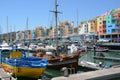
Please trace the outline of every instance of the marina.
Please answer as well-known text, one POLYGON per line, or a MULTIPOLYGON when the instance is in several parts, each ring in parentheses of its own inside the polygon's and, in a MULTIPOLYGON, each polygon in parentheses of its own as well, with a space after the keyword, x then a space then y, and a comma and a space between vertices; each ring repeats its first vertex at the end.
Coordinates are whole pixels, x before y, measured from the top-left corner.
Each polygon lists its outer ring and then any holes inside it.
MULTIPOLYGON (((0 80, 109 80, 116 79, 114 80, 120 79, 120 8, 118 8, 114 10, 110 10, 101 15, 96 17, 89 20, 82 21, 78 23, 79 18, 78 11, 76 11, 77 15, 76 14, 77 18, 74 23, 74 19, 70 16, 71 20, 72 19, 70 22, 66 20, 64 22, 58 21, 60 20, 58 14, 63 13, 58 10, 60 2, 60 4, 61 10, 65 5, 67 8, 68 2, 64 5, 58 0, 53 0, 54 2, 54 10, 50 11, 54 14, 54 21, 50 21, 49 29, 45 27, 47 26, 39 26, 31 30, 29 29, 28 28, 28 16, 26 22, 26 27, 27 28, 22 31, 9 31, 8 16, 6 17, 7 29, 7 33, 1 34, 0 35, 0 80)), ((41 10, 39 14, 43 12, 48 8, 44 8, 49 5, 46 1, 45 6, 42 4, 43 5, 41 10)), ((46 19, 49 17, 44 17, 41 19, 46 19)), ((36 3, 37 7, 41 6, 36 3)), ((71 13, 70 11, 67 15, 71 13)), ((53 5, 53 1, 51 4, 53 5)), ((35 12, 36 14, 39 12, 35 12)), ((44 20, 40 20, 41 22, 44 20)), ((65 17, 67 16, 62 15, 65 17)), ((32 3, 31 2, 30 7, 32 3)), ((32 16, 34 16, 33 13, 32 16)), ((33 8, 28 8, 31 9, 33 8)), ((44 12, 47 13, 49 12, 44 12)), ((0 27, 1 29, 1 24, 0 27)))
MULTIPOLYGON (((75 69, 71 67, 70 69, 70 67, 66 68, 70 70, 69 71, 68 74, 70 75, 74 74, 72 75, 76 74, 76 75, 84 73, 93 71, 94 74, 94 71, 99 70, 104 70, 104 69, 107 65, 107 69, 114 67, 112 66, 117 66, 113 68, 119 68, 120 62, 119 57, 120 59, 120 53, 116 51, 112 51, 104 52, 101 53, 105 56, 103 58, 95 58, 94 53, 95 55, 96 53, 97 57, 101 57, 99 55, 101 52, 97 52, 93 53, 95 52, 93 50, 89 50, 86 52, 81 52, 78 59, 78 67, 76 73, 75 73, 74 69, 75 71, 75 69), (101 68, 99 65, 99 61, 100 63, 101 61, 103 66, 101 68), (105 58, 110 58, 108 57, 112 57, 112 59, 102 59, 105 58), (84 65, 80 63, 82 61, 87 61, 82 63, 84 63, 84 65)), ((50 80, 55 78, 56 77, 63 76, 62 72, 63 74, 62 70, 61 72, 62 67, 56 70, 55 68, 46 68, 46 69, 39 79, 42 79, 43 77, 50 80)), ((33 50, 29 50, 25 49, 26 55, 27 56, 32 56, 34 55, 36 51, 35 49, 33 50)), ((19 78, 19 77, 16 79, 21 80, 29 80, 32 78, 19 78)), ((71 60, 67 59, 68 61, 65 60, 65 63, 64 64, 68 63, 72 61, 73 63, 74 59, 71 60)), ((54 65, 58 65, 58 64, 60 65, 64 63, 61 61, 60 62, 54 63, 54 65)), ((70 53, 69 50, 70 52, 69 48, 67 52, 69 52, 68 54, 71 55, 70 53)), ((40 49, 40 53, 41 52, 45 50, 40 49)), ((52 49, 55 49, 51 47, 49 47, 52 49)), ((38 51, 39 50, 38 48, 40 47, 37 47, 38 51)), ((39 56, 41 55, 36 55, 39 56)), ((9 49, 11 49, 10 47, 9 49)), ((113 76, 112 78, 114 78, 113 76)), ((47 48, 48 50, 48 47, 47 48)), ((50 52, 49 53, 50 55, 50 52)))
MULTIPOLYGON (((88 51, 87 54, 83 54, 79 55, 81 56, 79 59, 79 61, 84 60, 91 61, 89 62, 99 63, 100 61, 104 63, 102 64, 105 65, 109 62, 112 62, 111 66, 112 65, 118 65, 118 67, 115 68, 119 68, 119 67, 118 63, 119 65, 119 61, 107 60, 102 60, 104 59, 100 60, 102 59, 97 59, 93 58, 93 53, 94 55, 93 51, 88 51)), ((61 71, 52 69, 46 69, 43 75, 41 76, 47 76, 45 77, 51 79, 57 77, 62 76, 61 73, 61 71)), ((96 68, 92 66, 88 65, 86 66, 88 67, 86 67, 79 65, 80 67, 79 66, 77 72, 80 72, 80 73, 75 74, 77 75, 82 73, 81 72, 84 73, 88 72, 93 71, 93 74, 95 70, 96 71, 98 69, 102 70, 100 69, 102 68, 96 68)), ((118 55, 120 55, 120 53, 114 52, 110 53, 112 52, 108 52, 103 54, 106 54, 106 56, 110 56, 119 57, 118 55)), ((30 78, 26 79, 28 78, 23 79, 25 78, 18 78, 18 80, 30 80, 30 78)), ((29 52, 29 55, 34 54, 32 53, 30 54, 29 52)), ((71 73, 70 74, 71 76, 71 73)))
MULTIPOLYGON (((109 69, 110 68, 119 68, 119 65, 120 61, 107 60, 99 59, 95 59, 93 56, 93 52, 89 51, 88 54, 82 54, 80 58, 79 57, 79 61, 84 60, 86 60, 90 62, 98 64, 100 62, 102 62, 104 66, 105 67, 101 67, 97 66, 99 67, 93 66, 89 65, 91 64, 86 65, 86 64, 82 66, 79 64, 78 71, 78 73, 76 75, 84 73, 93 71, 94 74, 94 71, 99 70, 104 70, 105 68, 109 69), (113 65, 112 66, 112 67, 109 66, 113 65)), ((52 71, 53 71, 55 70, 50 70, 50 74, 49 72, 47 73, 52 75, 48 76, 52 78, 62 76, 60 71, 56 71, 52 73, 52 71), (55 72, 56 74, 57 75, 54 74, 55 72)), ((119 57, 120 53, 112 52, 108 52, 103 54, 106 54, 106 56, 110 56, 119 57)), ((70 72, 69 74, 71 75, 70 72)), ((75 76, 74 78, 76 78, 75 76)), ((79 80, 79 78, 77 79, 79 80)), ((107 75, 107 72, 106 73, 107 75)))

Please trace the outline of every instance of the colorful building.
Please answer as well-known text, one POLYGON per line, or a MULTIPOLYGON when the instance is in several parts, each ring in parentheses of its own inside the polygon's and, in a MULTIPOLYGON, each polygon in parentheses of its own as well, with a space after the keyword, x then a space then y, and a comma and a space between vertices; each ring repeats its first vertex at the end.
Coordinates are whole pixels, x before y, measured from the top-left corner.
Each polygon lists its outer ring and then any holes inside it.
POLYGON ((41 26, 36 28, 35 29, 36 37, 39 38, 47 36, 47 32, 45 31, 47 31, 46 28, 47 27, 43 27, 41 26))
POLYGON ((65 22, 60 22, 59 24, 59 28, 60 36, 68 36, 74 33, 74 22, 63 21, 65 22))
POLYGON ((88 21, 82 21, 80 24, 78 32, 79 35, 88 34, 88 21))
POLYGON ((97 34, 97 18, 94 18, 88 21, 88 33, 89 35, 94 34, 94 35, 97 34))
POLYGON ((32 35, 32 39, 37 38, 35 30, 31 30, 32 35))
MULTIPOLYGON (((89 36, 93 35, 95 36, 97 35, 99 39, 108 39, 114 42, 120 42, 120 8, 119 8, 115 10, 108 11, 101 15, 96 17, 89 20, 87 20, 80 22, 80 24, 78 28, 75 28, 74 26, 74 22, 64 21, 59 23, 58 27, 57 31, 58 30, 57 34, 56 33, 56 27, 51 26, 51 28, 50 29, 46 29, 46 27, 41 26, 34 29, 35 30, 31 30, 21 31, 15 32, 16 34, 15 38, 11 39, 12 42, 14 39, 18 40, 27 39, 38 38, 45 37, 49 37, 53 38, 57 35, 60 36, 58 37, 65 36, 77 36, 77 37, 81 35, 84 37, 85 36, 89 36)), ((7 34, 6 33, 2 35, 1 36, 2 40, 9 40, 10 36, 8 36, 8 34, 14 36, 12 35, 14 34, 7 33, 7 34)))
POLYGON ((117 10, 111 10, 110 14, 106 16, 106 34, 108 37, 109 38, 114 42, 120 42, 120 9, 115 9, 117 10))

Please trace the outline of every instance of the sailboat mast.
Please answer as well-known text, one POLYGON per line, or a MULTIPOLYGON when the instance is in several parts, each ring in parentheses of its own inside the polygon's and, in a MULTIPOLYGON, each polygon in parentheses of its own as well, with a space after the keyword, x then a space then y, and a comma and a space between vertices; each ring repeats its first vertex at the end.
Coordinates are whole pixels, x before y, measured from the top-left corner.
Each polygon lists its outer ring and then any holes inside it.
POLYGON ((8 44, 9 42, 9 38, 8 27, 8 16, 6 17, 7 27, 7 39, 8 37, 7 42, 8 44))
POLYGON ((58 53, 58 32, 57 19, 58 15, 56 14, 58 13, 57 9, 58 5, 57 4, 57 0, 55 0, 55 15, 56 27, 56 56, 58 53))
POLYGON ((58 11, 57 6, 58 8, 57 0, 55 0, 55 11, 50 11, 54 13, 55 13, 55 19, 56 31, 56 55, 58 55, 58 24, 57 26, 58 20, 57 22, 58 13, 61 13, 59 12, 58 11))
POLYGON ((0 27, 0 34, 2 34, 1 28, 1 24, 0 27))
POLYGON ((78 8, 77 11, 77 28, 78 26, 78 20, 79 22, 78 18, 79 16, 78 12, 78 8))
POLYGON ((28 18, 27 16, 26 25, 26 30, 28 30, 28 18))
POLYGON ((28 26, 28 16, 26 20, 26 25, 25 30, 27 31, 24 31, 24 47, 25 45, 25 39, 27 39, 26 34, 27 34, 28 26))
POLYGON ((2 34, 1 28, 1 24, 0 26, 0 44, 2 40, 1 34, 2 34))

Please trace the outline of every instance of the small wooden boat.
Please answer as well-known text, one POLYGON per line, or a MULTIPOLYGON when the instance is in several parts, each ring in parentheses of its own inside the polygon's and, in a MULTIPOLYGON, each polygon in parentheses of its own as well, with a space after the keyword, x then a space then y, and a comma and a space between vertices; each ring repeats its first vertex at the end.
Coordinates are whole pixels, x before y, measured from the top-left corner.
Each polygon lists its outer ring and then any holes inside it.
POLYGON ((46 67, 48 64, 47 59, 38 58, 32 57, 26 57, 25 55, 25 51, 22 49, 16 49, 14 50, 0 50, 2 58, 2 67, 5 71, 10 73, 14 76, 19 77, 23 77, 36 78, 36 79, 40 78, 41 74, 45 71, 46 67), (7 56, 5 55, 9 55, 9 59, 7 56))
POLYGON ((79 53, 78 55, 76 51, 76 54, 68 55, 62 54, 64 55, 59 55, 57 58, 57 56, 52 58, 47 61, 49 61, 48 68, 53 69, 59 69, 59 70, 63 68, 63 67, 72 68, 75 70, 76 73, 78 67, 79 53))
POLYGON ((55 52, 55 50, 50 50, 44 51, 46 50, 41 51, 43 50, 38 50, 37 53, 33 54, 34 57, 38 57, 47 58, 48 60, 48 64, 47 68, 50 69, 58 69, 59 70, 63 68, 63 67, 72 68, 73 70, 73 67, 76 73, 78 66, 79 55, 81 54, 81 51, 76 51, 70 54, 63 54, 55 55, 56 50, 55 52))

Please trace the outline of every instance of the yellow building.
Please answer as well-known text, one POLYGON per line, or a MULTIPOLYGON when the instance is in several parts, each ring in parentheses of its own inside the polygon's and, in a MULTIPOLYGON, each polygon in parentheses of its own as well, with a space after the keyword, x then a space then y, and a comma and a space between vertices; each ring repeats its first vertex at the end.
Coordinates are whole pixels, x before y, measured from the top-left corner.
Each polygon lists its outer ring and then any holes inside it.
POLYGON ((100 26, 102 26, 102 22, 103 20, 101 16, 97 17, 97 31, 98 35, 100 35, 99 30, 100 32, 100 26))

